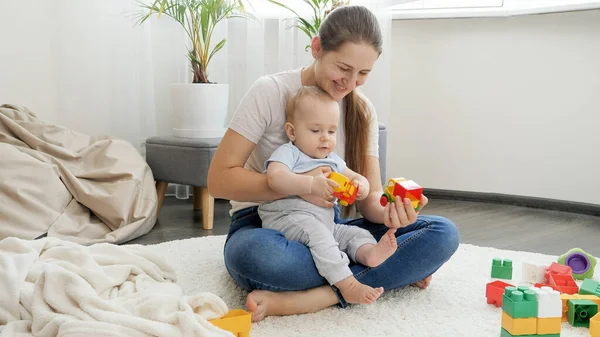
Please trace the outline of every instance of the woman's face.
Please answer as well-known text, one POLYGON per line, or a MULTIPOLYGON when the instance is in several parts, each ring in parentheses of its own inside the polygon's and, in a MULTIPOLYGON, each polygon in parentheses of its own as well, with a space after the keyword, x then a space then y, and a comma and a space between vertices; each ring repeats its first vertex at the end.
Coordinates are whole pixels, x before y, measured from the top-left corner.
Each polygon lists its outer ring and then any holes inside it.
POLYGON ((338 50, 332 51, 324 51, 320 49, 320 43, 316 37, 317 41, 313 40, 313 55, 316 59, 315 70, 315 77, 318 85, 332 96, 336 101, 340 101, 349 93, 357 87, 365 83, 372 68, 379 55, 375 48, 367 44, 359 44, 348 42, 342 44, 338 50))

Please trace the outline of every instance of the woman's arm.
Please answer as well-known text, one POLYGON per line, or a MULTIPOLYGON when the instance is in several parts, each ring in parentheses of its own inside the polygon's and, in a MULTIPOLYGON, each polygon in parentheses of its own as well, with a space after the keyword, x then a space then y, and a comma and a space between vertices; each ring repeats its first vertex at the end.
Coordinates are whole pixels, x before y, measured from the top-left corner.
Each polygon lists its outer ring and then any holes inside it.
POLYGON ((266 175, 245 169, 244 165, 252 152, 256 145, 252 142, 233 130, 228 129, 223 137, 210 165, 208 175, 208 188, 210 193, 213 197, 239 201, 268 201, 286 197, 286 195, 275 192, 268 185, 266 175))

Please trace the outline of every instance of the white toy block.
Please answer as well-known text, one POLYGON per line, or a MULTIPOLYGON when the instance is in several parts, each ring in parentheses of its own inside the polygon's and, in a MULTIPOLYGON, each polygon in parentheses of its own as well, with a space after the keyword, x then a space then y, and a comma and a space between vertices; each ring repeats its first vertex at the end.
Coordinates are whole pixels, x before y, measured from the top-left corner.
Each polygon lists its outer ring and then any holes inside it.
POLYGON ((538 303, 538 318, 551 318, 562 317, 562 301, 560 297, 560 292, 556 291, 549 287, 544 287, 540 288, 534 287, 530 287, 530 290, 536 291, 536 295, 538 303))
POLYGON ((542 283, 542 284, 546 283, 545 276, 544 277, 545 272, 548 267, 543 265, 539 265, 527 263, 522 263, 522 281, 533 284, 538 283, 542 283))

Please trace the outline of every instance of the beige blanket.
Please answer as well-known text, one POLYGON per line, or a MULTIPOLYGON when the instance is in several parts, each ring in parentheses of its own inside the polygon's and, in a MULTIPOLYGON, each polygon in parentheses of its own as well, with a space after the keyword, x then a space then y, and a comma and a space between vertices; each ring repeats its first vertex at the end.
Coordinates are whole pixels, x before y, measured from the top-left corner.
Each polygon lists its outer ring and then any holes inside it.
POLYGON ((3 104, 0 108, 0 239, 12 237, 32 239, 46 233, 51 237, 62 238, 85 245, 101 242, 122 243, 147 233, 155 225, 157 196, 152 173, 144 159, 132 145, 125 141, 106 137, 92 137, 55 125, 46 124, 38 119, 35 114, 25 108, 3 104))
POLYGON ((222 317, 228 310, 228 306, 217 296, 208 292, 187 296, 177 284, 174 271, 161 257, 157 256, 146 246, 136 245, 120 246, 106 243, 84 246, 55 238, 45 238, 37 240, 25 240, 14 238, 0 240, 0 337, 57 337, 94 337, 107 336, 122 337, 155 336, 173 337, 180 336, 190 337, 201 336, 222 337, 234 335, 213 325, 207 320, 222 317))

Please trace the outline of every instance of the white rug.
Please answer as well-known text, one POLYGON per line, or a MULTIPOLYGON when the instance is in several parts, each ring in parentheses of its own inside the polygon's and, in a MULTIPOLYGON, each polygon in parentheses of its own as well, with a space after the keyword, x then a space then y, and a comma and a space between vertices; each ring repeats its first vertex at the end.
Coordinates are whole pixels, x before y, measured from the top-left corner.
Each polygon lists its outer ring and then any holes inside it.
MULTIPOLYGON (((416 337, 421 336, 451 337, 460 336, 486 337, 500 336, 501 309, 486 303, 485 287, 490 275, 491 261, 495 257, 512 259, 514 268, 513 280, 520 280, 522 262, 549 264, 557 257, 533 253, 501 250, 462 244, 452 259, 437 272, 429 289, 422 290, 412 287, 386 292, 374 305, 353 306, 345 310, 334 307, 312 314, 282 317, 268 317, 263 321, 252 325, 251 337, 286 337, 305 336, 309 337, 400 336, 416 337)), ((222 253, 225 236, 206 237, 167 242, 150 246, 171 264, 177 273, 179 284, 188 295, 205 291, 211 292, 221 297, 231 309, 244 307, 246 292, 238 287, 230 278, 224 266, 222 253)), ((589 336, 589 329, 572 327, 564 321, 561 336, 589 336)))

